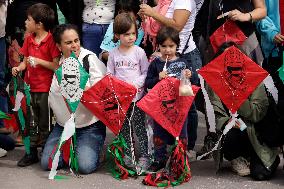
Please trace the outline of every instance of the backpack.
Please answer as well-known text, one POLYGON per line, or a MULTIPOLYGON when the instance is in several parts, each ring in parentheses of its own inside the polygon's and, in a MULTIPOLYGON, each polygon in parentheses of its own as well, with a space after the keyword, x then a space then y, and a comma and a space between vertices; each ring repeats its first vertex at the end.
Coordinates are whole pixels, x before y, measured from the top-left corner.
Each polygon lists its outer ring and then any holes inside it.
POLYGON ((270 147, 279 147, 283 145, 284 143, 284 116, 282 111, 280 111, 282 106, 283 106, 284 102, 279 101, 277 105, 272 97, 268 96, 269 102, 269 104, 267 112, 265 116, 262 120, 255 124, 255 129, 257 133, 257 136, 260 141, 260 142, 264 143, 270 147))
POLYGON ((88 54, 82 59, 83 65, 83 67, 88 74, 89 74, 89 67, 90 69, 89 60, 88 59, 90 55, 91 55, 93 54, 88 54))

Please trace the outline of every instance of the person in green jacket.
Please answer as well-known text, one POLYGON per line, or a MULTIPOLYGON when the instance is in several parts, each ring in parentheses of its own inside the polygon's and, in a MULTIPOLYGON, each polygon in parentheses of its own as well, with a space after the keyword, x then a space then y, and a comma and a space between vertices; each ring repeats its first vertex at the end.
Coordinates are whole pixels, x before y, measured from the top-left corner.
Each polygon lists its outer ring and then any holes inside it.
MULTIPOLYGON (((241 176, 246 176, 250 175, 254 180, 266 180, 270 179, 281 161, 278 155, 278 149, 269 147, 259 140, 257 132, 255 128, 255 124, 263 119, 268 109, 269 103, 266 91, 264 85, 261 83, 242 105, 237 112, 238 116, 245 124, 247 126, 245 130, 242 130, 239 122, 223 136, 222 141, 217 151, 214 152, 213 156, 218 168, 220 167, 223 157, 229 161, 231 160, 232 170, 241 176)), ((210 87, 206 86, 209 97, 214 109, 216 126, 216 133, 220 135, 223 131, 225 127, 232 118, 228 110, 221 101, 220 99, 210 87)))

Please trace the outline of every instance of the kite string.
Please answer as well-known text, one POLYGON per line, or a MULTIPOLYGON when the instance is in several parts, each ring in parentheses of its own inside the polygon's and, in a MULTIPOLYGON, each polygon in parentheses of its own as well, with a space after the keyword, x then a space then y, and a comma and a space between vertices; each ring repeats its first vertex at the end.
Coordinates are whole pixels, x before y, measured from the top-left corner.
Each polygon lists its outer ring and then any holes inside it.
MULTIPOLYGON (((224 12, 223 7, 224 9, 223 1, 220 1, 219 6, 221 12, 221 16, 222 14, 224 19, 224 12)), ((225 34, 225 27, 223 23, 222 28, 222 29, 225 34)), ((224 35, 226 43, 227 41, 228 43, 227 35, 224 35)))
MULTIPOLYGON (((112 96, 104 100, 98 101, 86 101, 81 99, 80 101, 86 103, 94 104, 103 103, 108 101, 113 98, 112 96)), ((120 96, 126 98, 134 96, 135 95, 127 95, 123 96, 120 96)))
MULTIPOLYGON (((118 105, 118 109, 121 109, 122 113, 126 116, 125 117, 127 120, 129 124, 130 131, 129 131, 130 136, 131 150, 131 156, 132 162, 135 166, 135 168, 137 172, 138 176, 139 175, 141 174, 140 170, 138 174, 138 169, 137 164, 135 160, 135 153, 133 141, 132 129, 132 125, 131 123, 132 117, 134 113, 136 102, 133 102, 133 105, 130 117, 128 118, 126 113, 124 112, 123 111, 122 107, 120 105, 118 98, 114 89, 113 84, 109 76, 108 75, 109 79, 110 85, 112 89, 113 93, 118 105)), ((137 97, 138 93, 138 89, 136 87, 136 92, 135 96, 137 97)), ((119 121, 120 123, 120 118, 119 121)))

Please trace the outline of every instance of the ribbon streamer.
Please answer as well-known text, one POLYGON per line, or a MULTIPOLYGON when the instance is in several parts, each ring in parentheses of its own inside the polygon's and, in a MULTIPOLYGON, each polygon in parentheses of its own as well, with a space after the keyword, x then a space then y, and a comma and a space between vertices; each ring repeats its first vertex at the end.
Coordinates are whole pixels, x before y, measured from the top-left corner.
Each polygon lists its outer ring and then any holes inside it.
POLYGON ((191 173, 188 158, 185 152, 186 146, 180 141, 182 140, 176 140, 176 144, 175 144, 170 157, 167 163, 166 168, 161 171, 162 172, 148 174, 143 180, 143 184, 152 186, 161 187, 177 186, 185 182, 189 181, 191 177, 191 173))
POLYGON ((207 118, 208 119, 209 129, 210 132, 214 132, 215 134, 216 130, 215 115, 214 111, 213 106, 209 98, 209 96, 205 88, 205 82, 203 77, 199 74, 198 74, 200 81, 202 93, 203 93, 205 102, 207 118))
POLYGON ((57 150, 54 156, 52 163, 52 167, 49 174, 49 179, 54 179, 54 178, 57 173, 57 169, 60 155, 60 150, 64 142, 68 140, 70 138, 75 134, 75 129, 74 114, 71 114, 71 116, 69 120, 65 123, 63 132, 62 133, 61 137, 59 141, 57 150))
POLYGON ((278 104, 278 90, 275 86, 274 82, 271 76, 272 75, 268 75, 263 81, 264 84, 268 91, 272 96, 276 104, 278 104))
POLYGON ((19 110, 21 106, 21 102, 24 97, 24 94, 22 92, 18 91, 17 91, 15 99, 15 105, 13 109, 11 110, 16 111, 18 111, 19 110))
MULTIPOLYGON (((203 154, 197 157, 197 160, 201 160, 204 157, 218 149, 218 147, 221 141, 223 136, 224 136, 235 126, 237 121, 241 120, 241 122, 243 122, 240 118, 236 118, 238 117, 238 114, 236 113, 232 114, 230 111, 231 118, 232 117, 230 121, 227 124, 224 129, 222 134, 219 139, 214 146, 210 151, 203 154)), ((245 125, 244 127, 246 127, 245 125)))

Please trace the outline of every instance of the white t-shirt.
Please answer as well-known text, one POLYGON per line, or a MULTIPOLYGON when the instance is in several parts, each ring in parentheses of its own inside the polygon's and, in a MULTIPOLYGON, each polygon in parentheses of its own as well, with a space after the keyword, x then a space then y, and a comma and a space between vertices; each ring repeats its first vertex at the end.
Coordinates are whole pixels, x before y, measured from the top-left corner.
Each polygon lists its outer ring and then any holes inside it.
POLYGON ((83 20, 85 23, 94 24, 92 23, 99 24, 109 24, 113 21, 114 17, 115 7, 115 0, 100 0, 97 4, 97 0, 84 0, 85 7, 83 11, 83 20))
POLYGON ((169 18, 173 18, 174 12, 176 10, 187 10, 191 13, 189 18, 181 32, 179 34, 180 40, 180 44, 178 52, 181 54, 185 46, 189 36, 191 36, 189 41, 188 43, 188 47, 185 52, 185 53, 189 53, 190 52, 196 48, 195 42, 193 41, 192 32, 192 31, 194 27, 195 19, 197 12, 196 8, 196 4, 194 0, 173 0, 170 5, 168 10, 165 16, 169 18))
POLYGON ((7 7, 6 5, 2 5, 0 8, 0 38, 5 36, 5 27, 6 23, 7 11, 7 7))

